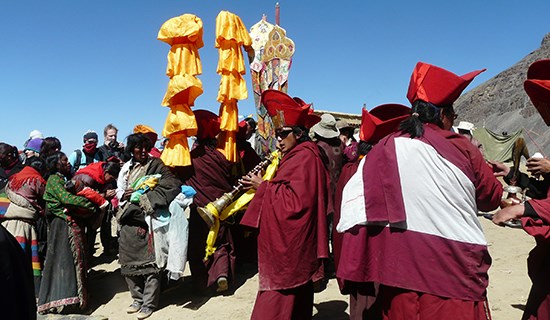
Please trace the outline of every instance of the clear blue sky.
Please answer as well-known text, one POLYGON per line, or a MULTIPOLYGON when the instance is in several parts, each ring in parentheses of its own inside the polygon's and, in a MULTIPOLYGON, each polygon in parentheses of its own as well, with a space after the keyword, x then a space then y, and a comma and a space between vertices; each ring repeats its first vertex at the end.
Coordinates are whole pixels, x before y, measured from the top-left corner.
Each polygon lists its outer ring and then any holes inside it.
MULTIPOLYGON (((83 133, 88 129, 98 131, 102 144, 102 129, 111 122, 120 128, 119 141, 128 135, 135 124, 146 123, 161 132, 168 109, 160 105, 168 83, 165 73, 168 45, 155 39, 162 23, 170 18, 187 13, 195 14, 203 20, 205 45, 199 52, 202 59, 204 94, 196 100, 196 109, 208 109, 217 113, 219 105, 216 99, 220 76, 215 72, 219 52, 214 47, 215 19, 220 10, 228 10, 240 16, 247 28, 259 21, 264 13, 273 24, 276 1, 255 0, 221 1, 81 0, 28 1, 2 1, 0 8, 0 103, 1 113, 0 140, 21 147, 31 130, 38 129, 48 136, 57 136, 62 142, 64 151, 68 153, 81 145, 83 133)), ((296 49, 289 79, 289 93, 314 103, 315 109, 359 113, 364 103, 370 109, 380 104, 389 102, 408 103, 405 96, 410 75, 416 62, 423 61, 438 65, 460 74, 481 68, 489 69, 473 82, 469 89, 493 77, 538 48, 543 37, 550 29, 550 0, 510 1, 486 1, 474 0, 452 1, 364 1, 283 1, 281 5, 281 26, 287 30, 287 36, 294 40, 296 49)), ((239 102, 240 114, 249 114, 255 111, 251 91, 249 70, 247 70, 249 98, 239 102)))

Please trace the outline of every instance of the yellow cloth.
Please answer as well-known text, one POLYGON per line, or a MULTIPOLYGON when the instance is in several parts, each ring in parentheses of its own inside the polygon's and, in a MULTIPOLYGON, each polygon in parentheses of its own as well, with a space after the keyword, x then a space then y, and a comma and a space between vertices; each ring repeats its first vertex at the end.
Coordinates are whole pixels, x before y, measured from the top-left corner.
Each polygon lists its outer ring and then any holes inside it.
POLYGON ((154 175, 152 175, 145 177, 142 181, 138 181, 138 184, 132 187, 135 190, 145 189, 147 187, 151 189, 153 189, 158 183, 160 179, 159 177, 154 175))
POLYGON ((165 165, 170 167, 183 166, 187 166, 191 165, 191 161, 189 148, 186 135, 182 133, 177 133, 170 135, 170 138, 161 155, 161 159, 165 165))
POLYGON ((161 27, 156 38, 172 46, 167 57, 168 62, 166 72, 170 79, 166 93, 162 102, 162 106, 169 106, 170 108, 163 130, 163 135, 170 139, 162 154, 161 158, 166 165, 171 167, 191 165, 190 154, 186 136, 197 134, 197 122, 190 107, 194 105, 195 99, 203 93, 202 82, 195 76, 203 72, 198 49, 204 46, 203 37, 203 24, 200 18, 192 14, 186 14, 167 20, 161 27))
POLYGON ((216 18, 216 34, 215 47, 218 48, 219 56, 217 71, 221 76, 220 84, 217 99, 221 104, 220 110, 221 130, 226 133, 224 136, 225 140, 222 142, 227 160, 233 162, 237 162, 237 156, 235 140, 238 129, 238 115, 237 100, 247 99, 248 95, 246 84, 242 76, 246 72, 243 55, 240 47, 244 46, 251 49, 252 40, 240 17, 228 11, 221 11, 216 18))
POLYGON ((247 99, 248 95, 246 84, 246 82, 242 76, 242 75, 236 72, 225 72, 221 74, 220 85, 217 98, 217 101, 222 102, 230 100, 242 100, 247 99))
POLYGON ((163 24, 158 34, 157 39, 167 43, 172 47, 168 54, 168 64, 166 74, 170 77, 177 75, 187 74, 192 75, 202 74, 202 67, 199 54, 198 49, 204 46, 203 39, 203 27, 202 20, 197 16, 190 14, 184 14, 184 15, 170 19, 163 24))
POLYGON ((175 133, 184 134, 188 136, 196 135, 198 129, 196 120, 195 116, 189 106, 185 105, 175 105, 171 107, 166 119, 165 124, 163 130, 163 136, 168 137, 175 133))
POLYGON ((155 130, 151 127, 143 124, 137 124, 133 129, 133 133, 144 133, 142 134, 149 133, 154 133, 156 134, 155 130))
POLYGON ((172 46, 169 52, 167 57, 168 63, 166 73, 167 76, 172 77, 179 74, 187 73, 191 75, 195 75, 202 74, 202 66, 197 48, 192 44, 177 44, 172 46))
POLYGON ((238 124, 238 109, 236 100, 229 100, 221 103, 219 114, 220 112, 220 128, 223 134, 220 137, 220 147, 224 149, 224 153, 228 161, 232 162, 236 162, 238 159, 237 155, 236 140, 236 135, 239 129, 238 124))
POLYGON ((161 104, 164 106, 171 106, 179 104, 184 104, 189 106, 193 106, 195 99, 203 93, 202 83, 199 79, 194 76, 187 74, 182 75, 176 75, 170 79, 168 87, 164 98, 161 104))
POLYGON ((191 14, 185 14, 180 16, 172 18, 163 23, 158 33, 157 39, 166 43, 171 46, 177 43, 184 43, 189 42, 195 44, 198 49, 204 46, 203 39, 203 24, 201 19, 195 15, 191 14))
MULTIPOLYGON (((208 203, 207 208, 214 218, 214 223, 211 227, 207 237, 205 253, 205 260, 209 258, 216 250, 215 243, 219 231, 220 221, 223 221, 237 212, 245 209, 248 204, 254 197, 256 190, 254 189, 250 189, 230 204, 220 213, 216 210, 214 206, 208 203)), ((280 160, 280 153, 276 151, 272 153, 273 159, 271 163, 267 168, 265 174, 263 175, 263 179, 268 181, 273 178, 277 170, 280 160)))

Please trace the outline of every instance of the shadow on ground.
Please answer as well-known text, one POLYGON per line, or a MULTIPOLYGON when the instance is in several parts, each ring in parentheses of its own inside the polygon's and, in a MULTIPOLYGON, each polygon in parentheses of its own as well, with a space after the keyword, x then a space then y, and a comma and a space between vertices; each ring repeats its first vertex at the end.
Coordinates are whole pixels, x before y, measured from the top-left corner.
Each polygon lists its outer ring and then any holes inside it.
POLYGON ((193 286, 191 276, 187 276, 177 281, 171 282, 164 286, 161 293, 162 297, 160 303, 159 310, 167 306, 174 305, 193 310, 197 310, 209 301, 211 297, 219 295, 229 296, 234 294, 236 290, 246 283, 246 281, 254 276, 257 272, 257 266, 253 264, 246 264, 239 267, 236 278, 227 291, 219 293, 212 289, 204 293, 196 292, 193 286))
POLYGON ((313 317, 314 320, 340 320, 349 319, 349 315, 346 312, 348 305, 345 301, 333 300, 332 301, 328 301, 313 305, 317 311, 317 312, 313 317))

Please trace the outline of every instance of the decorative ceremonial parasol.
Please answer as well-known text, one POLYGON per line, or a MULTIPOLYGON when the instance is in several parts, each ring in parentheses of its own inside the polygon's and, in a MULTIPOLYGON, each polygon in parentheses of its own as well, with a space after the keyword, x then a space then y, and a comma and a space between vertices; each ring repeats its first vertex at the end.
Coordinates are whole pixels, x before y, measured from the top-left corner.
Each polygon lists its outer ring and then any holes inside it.
POLYGON ((237 101, 247 98, 248 94, 245 81, 242 76, 245 72, 245 67, 243 55, 239 47, 244 46, 247 52, 252 52, 251 39, 240 17, 228 11, 221 11, 216 18, 216 34, 215 47, 218 48, 219 58, 217 69, 217 73, 221 75, 220 86, 218 93, 217 100, 221 103, 219 112, 221 121, 220 129, 223 131, 220 140, 227 159, 232 162, 237 162, 236 141, 236 134, 238 130, 238 112, 237 101))
POLYGON ((253 41, 253 47, 255 51, 255 56, 250 66, 255 100, 258 116, 257 133, 260 140, 258 144, 262 150, 256 150, 262 157, 276 149, 276 140, 274 137, 273 125, 265 107, 261 104, 260 99, 261 93, 268 89, 275 89, 286 93, 288 88, 288 77, 293 55, 295 51, 295 47, 294 43, 291 39, 286 37, 286 31, 279 26, 279 5, 277 2, 276 9, 276 24, 275 26, 267 22, 265 16, 249 30, 253 41))
POLYGON ((204 46, 202 38, 203 34, 203 24, 200 18, 191 14, 186 14, 168 20, 161 26, 157 39, 169 44, 171 48, 168 54, 168 63, 166 73, 170 79, 166 93, 161 105, 170 107, 163 130, 163 136, 170 138, 162 154, 161 158, 166 165, 171 167, 191 165, 187 136, 195 135, 197 131, 197 124, 191 108, 196 98, 203 93, 201 81, 194 76, 203 73, 198 49, 204 46))

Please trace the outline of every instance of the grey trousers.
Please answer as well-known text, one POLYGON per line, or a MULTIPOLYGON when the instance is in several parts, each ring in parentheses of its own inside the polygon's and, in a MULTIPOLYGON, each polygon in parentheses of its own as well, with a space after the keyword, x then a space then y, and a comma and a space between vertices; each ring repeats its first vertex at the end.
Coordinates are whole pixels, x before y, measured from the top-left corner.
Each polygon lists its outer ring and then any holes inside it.
POLYGON ((125 276, 125 277, 131 296, 135 302, 137 302, 143 306, 155 310, 158 306, 159 299, 160 295, 160 280, 161 274, 157 273, 155 274, 144 275, 138 276, 125 276))

